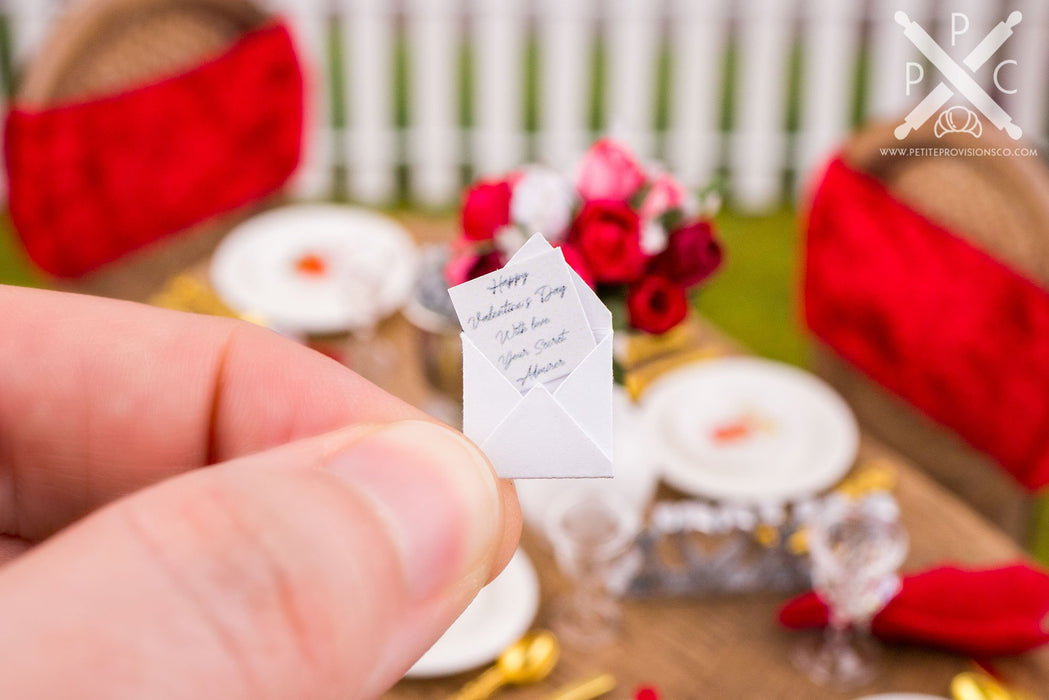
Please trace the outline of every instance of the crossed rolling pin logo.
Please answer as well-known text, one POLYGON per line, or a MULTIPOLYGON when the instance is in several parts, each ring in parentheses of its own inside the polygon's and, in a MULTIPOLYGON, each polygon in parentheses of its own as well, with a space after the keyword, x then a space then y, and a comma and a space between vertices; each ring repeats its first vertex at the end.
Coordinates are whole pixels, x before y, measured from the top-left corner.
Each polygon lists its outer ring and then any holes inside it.
MULTIPOLYGON (((971 75, 989 60, 1013 34, 1013 28, 1021 22, 1022 14, 1018 11, 1012 12, 1005 21, 999 22, 963 60, 960 65, 916 22, 910 20, 905 12, 898 11, 894 18, 904 29, 904 34, 941 74, 943 79, 928 96, 913 108, 894 132, 897 139, 902 140, 912 131, 920 127, 927 121, 956 94, 961 95, 993 125, 1014 140, 1021 139, 1022 130, 996 101, 981 86, 971 75)), ((937 136, 942 135, 942 129, 953 131, 968 131, 977 137, 982 131, 978 117, 963 107, 955 107, 942 113, 941 119, 947 126, 937 123, 937 136), (959 119, 951 110, 965 110, 968 114, 959 119)), ((998 68, 1007 63, 1015 64, 1015 61, 1004 61, 998 68)), ((997 84, 997 68, 994 76, 997 84)))

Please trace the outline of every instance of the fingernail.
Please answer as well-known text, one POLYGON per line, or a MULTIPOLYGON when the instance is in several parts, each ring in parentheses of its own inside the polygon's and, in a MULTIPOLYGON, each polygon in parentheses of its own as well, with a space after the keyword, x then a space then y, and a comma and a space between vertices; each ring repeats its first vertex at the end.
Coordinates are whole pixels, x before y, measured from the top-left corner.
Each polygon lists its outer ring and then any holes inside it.
POLYGON ((352 444, 330 461, 330 469, 348 482, 371 502, 397 547, 409 592, 416 600, 427 598, 481 566, 489 566, 501 534, 501 507, 495 477, 480 451, 458 433, 434 423, 418 421, 405 421, 384 426, 352 444))

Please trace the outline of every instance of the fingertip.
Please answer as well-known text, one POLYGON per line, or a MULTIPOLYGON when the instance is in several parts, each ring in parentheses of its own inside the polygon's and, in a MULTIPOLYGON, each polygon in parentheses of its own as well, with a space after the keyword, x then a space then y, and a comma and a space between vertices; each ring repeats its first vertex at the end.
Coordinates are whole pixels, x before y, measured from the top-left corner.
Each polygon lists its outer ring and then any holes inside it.
POLYGON ((518 547, 522 528, 523 519, 513 480, 500 480, 498 489, 502 506, 503 520, 502 539, 499 545, 488 580, 489 582, 499 575, 509 562, 518 547))
POLYGON ((506 502, 487 458, 460 433, 435 422, 410 420, 388 424, 354 442, 330 460, 329 469, 356 490, 364 494, 382 518, 401 557, 406 584, 418 600, 426 598, 467 577, 483 583, 502 549, 507 522, 506 502))
POLYGON ((496 485, 501 509, 501 538, 498 543, 486 583, 497 577, 509 562, 518 547, 523 524, 523 518, 513 480, 499 478, 489 459, 479 447, 461 433, 441 425, 462 440, 474 454, 476 463, 485 465, 482 470, 486 471, 496 485))

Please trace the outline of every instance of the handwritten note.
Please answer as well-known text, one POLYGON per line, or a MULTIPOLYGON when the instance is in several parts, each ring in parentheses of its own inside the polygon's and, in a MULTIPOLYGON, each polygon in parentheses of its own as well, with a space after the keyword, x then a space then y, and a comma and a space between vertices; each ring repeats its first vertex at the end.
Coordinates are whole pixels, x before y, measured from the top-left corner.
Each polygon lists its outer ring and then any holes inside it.
POLYGON ((463 431, 481 447, 502 478, 612 477, 612 316, 594 292, 565 262, 562 254, 537 232, 519 249, 503 269, 448 290, 463 326, 463 431))
POLYGON ((477 347, 519 391, 524 392, 536 383, 545 383, 567 376, 597 346, 562 252, 556 248, 518 263, 512 263, 501 269, 450 289, 449 293, 465 334, 477 347))

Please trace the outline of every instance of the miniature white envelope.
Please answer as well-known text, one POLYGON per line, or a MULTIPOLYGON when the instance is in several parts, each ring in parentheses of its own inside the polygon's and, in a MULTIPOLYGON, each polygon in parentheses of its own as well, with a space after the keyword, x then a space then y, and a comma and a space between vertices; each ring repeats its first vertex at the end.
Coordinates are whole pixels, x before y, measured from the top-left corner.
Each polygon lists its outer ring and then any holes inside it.
MULTIPOLYGON (((478 444, 492 462, 501 478, 612 477, 612 315, 582 279, 572 270, 571 276, 597 345, 570 374, 555 382, 534 385, 523 394, 462 333, 464 372, 464 433, 478 444)), ((506 269, 548 250, 552 247, 540 236, 533 236, 507 264, 506 269)))

